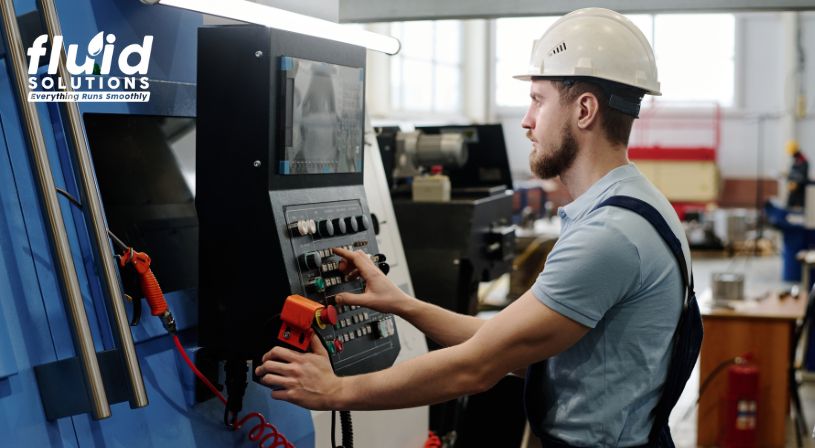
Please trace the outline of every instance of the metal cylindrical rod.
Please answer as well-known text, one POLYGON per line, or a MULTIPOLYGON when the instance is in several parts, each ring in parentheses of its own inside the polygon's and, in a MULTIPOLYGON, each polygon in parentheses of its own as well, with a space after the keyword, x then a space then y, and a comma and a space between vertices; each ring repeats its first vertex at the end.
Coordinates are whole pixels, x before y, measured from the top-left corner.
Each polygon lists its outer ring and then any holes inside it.
MULTIPOLYGON (((111 253, 106 224, 104 220, 100 198, 96 186, 95 172, 92 165, 89 148, 85 139, 78 106, 72 102, 63 102, 62 106, 67 122, 66 130, 73 153, 73 158, 79 170, 79 185, 81 189, 84 205, 83 209, 92 235, 97 260, 101 263, 103 284, 107 292, 109 319, 112 325, 115 341, 122 355, 131 392, 130 397, 130 404, 132 408, 146 407, 148 400, 124 305, 124 301, 120 287, 115 262, 111 253)), ((62 35, 61 28, 53 0, 37 0, 42 14, 50 41, 54 42, 54 36, 62 35)), ((58 74, 63 79, 67 91, 71 91, 71 75, 66 68, 64 49, 60 48, 61 55, 59 59, 58 74)))
POLYGON ((40 123, 34 104, 27 101, 27 65, 12 0, 0 0, 0 8, 11 70, 13 74, 20 111, 22 115, 26 134, 35 168, 35 176, 39 186, 40 200, 44 208, 46 225, 53 243, 56 267, 65 297, 67 313, 74 336, 75 347, 90 396, 93 416, 95 420, 110 417, 110 408, 104 386, 83 301, 57 196, 40 123))

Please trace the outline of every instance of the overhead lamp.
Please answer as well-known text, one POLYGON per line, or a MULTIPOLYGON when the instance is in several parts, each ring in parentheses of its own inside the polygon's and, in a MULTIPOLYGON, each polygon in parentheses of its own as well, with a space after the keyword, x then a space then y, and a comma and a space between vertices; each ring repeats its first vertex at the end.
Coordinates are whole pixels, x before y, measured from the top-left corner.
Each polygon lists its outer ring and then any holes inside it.
POLYGON ((258 24, 273 28, 337 41, 364 47, 391 55, 398 53, 401 46, 400 41, 393 37, 364 30, 347 27, 330 21, 304 15, 281 9, 244 0, 140 0, 146 4, 158 4, 180 8, 201 13, 245 22, 258 24))

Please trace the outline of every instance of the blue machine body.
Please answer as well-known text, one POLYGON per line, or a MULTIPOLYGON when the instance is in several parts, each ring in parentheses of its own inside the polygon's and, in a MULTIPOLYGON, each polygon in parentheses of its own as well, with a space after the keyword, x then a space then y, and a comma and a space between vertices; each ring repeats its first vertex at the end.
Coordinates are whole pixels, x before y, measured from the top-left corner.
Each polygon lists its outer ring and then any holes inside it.
MULTIPOLYGON (((73 357, 75 353, 44 220, 23 125, 17 104, 8 59, 0 56, 0 447, 42 446, 116 446, 139 447, 192 446, 251 446, 247 437, 250 427, 232 433, 223 426, 223 405, 216 399, 196 404, 193 396, 194 378, 157 319, 145 312, 139 327, 131 327, 150 405, 132 410, 126 402, 112 405, 110 418, 97 421, 87 414, 48 421, 44 412, 33 367, 73 357)), ((201 15, 169 7, 144 5, 137 0, 56 0, 56 7, 66 43, 84 44, 100 31, 117 35, 117 43, 141 43, 145 35, 155 36, 149 68, 151 99, 149 103, 79 103, 81 112, 158 115, 195 117, 196 29, 204 22, 201 15)), ((97 352, 114 348, 103 292, 83 212, 62 197, 60 203, 97 352)), ((250 382, 244 402, 244 412, 259 411, 298 448, 314 446, 314 431, 309 411, 271 398, 269 390, 250 382)), ((78 197, 77 173, 68 151, 63 119, 56 103, 37 104, 55 184, 78 197)), ((168 302, 177 320, 180 336, 189 352, 196 352, 197 303, 195 289, 167 294, 168 302)), ((18 16, 35 10, 35 0, 17 0, 15 6, 18 16)))

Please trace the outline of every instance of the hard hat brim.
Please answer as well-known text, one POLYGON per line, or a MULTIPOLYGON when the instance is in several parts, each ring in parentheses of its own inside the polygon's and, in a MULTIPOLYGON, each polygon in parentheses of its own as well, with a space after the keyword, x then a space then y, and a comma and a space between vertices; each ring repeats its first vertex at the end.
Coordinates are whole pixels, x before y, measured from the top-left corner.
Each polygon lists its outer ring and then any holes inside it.
MULTIPOLYGON (((540 75, 521 74, 511 76, 515 79, 523 81, 531 81, 534 79, 560 79, 569 78, 569 75, 554 76, 540 75)), ((617 80, 594 77, 596 78, 614 82, 632 87, 638 88, 643 90, 647 94, 654 96, 662 96, 661 91, 648 89, 641 86, 636 86, 623 82, 617 80)))

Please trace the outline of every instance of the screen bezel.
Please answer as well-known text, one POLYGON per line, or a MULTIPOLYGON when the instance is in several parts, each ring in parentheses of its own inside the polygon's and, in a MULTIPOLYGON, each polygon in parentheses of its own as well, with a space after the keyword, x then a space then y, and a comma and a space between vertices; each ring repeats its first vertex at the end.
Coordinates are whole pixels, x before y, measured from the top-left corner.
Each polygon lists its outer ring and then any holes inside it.
POLYGON ((272 85, 271 100, 275 103, 270 112, 270 122, 274 124, 273 146, 270 150, 268 168, 269 190, 279 190, 305 188, 315 188, 363 184, 365 165, 365 137, 367 128, 366 111, 366 92, 364 87, 367 79, 366 60, 366 48, 292 33, 276 33, 272 30, 272 38, 271 52, 275 56, 271 58, 270 74, 274 81, 272 85), (362 93, 362 105, 363 129, 361 145, 362 171, 349 173, 309 174, 279 174, 279 163, 285 150, 282 146, 284 141, 285 113, 284 91, 285 87, 283 70, 280 65, 280 58, 284 56, 362 69, 363 86, 362 93))

